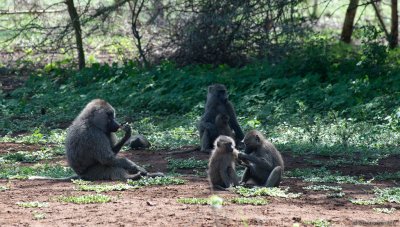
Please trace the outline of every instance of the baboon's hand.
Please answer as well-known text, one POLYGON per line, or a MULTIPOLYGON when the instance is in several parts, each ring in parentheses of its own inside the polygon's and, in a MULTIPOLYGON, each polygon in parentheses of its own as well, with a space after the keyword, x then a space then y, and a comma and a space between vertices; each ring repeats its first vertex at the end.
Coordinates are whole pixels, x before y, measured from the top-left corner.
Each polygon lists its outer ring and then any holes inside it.
POLYGON ((124 136, 129 137, 130 137, 132 132, 130 125, 128 123, 124 124, 121 128, 124 132, 125 130, 126 135, 124 136))
POLYGON ((248 167, 249 165, 249 163, 243 160, 238 160, 238 164, 242 166, 248 167))
POLYGON ((244 158, 244 154, 241 152, 239 152, 238 155, 238 159, 241 161, 243 161, 244 158))
POLYGON ((236 146, 238 150, 244 150, 245 149, 245 145, 243 141, 239 141, 239 143, 238 141, 236 146))
POLYGON ((141 176, 147 176, 148 172, 147 174, 147 171, 141 171, 139 172, 141 176))

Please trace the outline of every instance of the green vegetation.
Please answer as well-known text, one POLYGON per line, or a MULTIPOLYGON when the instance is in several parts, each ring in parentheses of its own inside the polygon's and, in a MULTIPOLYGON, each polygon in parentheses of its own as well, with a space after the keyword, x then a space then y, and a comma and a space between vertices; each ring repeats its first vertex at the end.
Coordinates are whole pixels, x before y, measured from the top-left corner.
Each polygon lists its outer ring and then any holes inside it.
POLYGON ((384 201, 378 198, 374 198, 370 199, 350 199, 350 202, 357 205, 375 205, 379 204, 379 205, 384 203, 384 201))
POLYGON ((36 208, 47 207, 48 205, 49 204, 45 202, 33 201, 31 202, 17 202, 16 204, 21 207, 26 208, 36 208))
MULTIPOLYGON (((217 207, 219 207, 228 203, 221 198, 217 196, 212 196, 208 198, 183 198, 177 199, 178 204, 179 203, 188 204, 207 205, 211 205, 217 207)), ((241 197, 237 197, 229 200, 229 202, 236 204, 247 205, 255 205, 255 206, 268 204, 268 200, 258 197, 253 198, 241 197)))
POLYGON ((43 213, 37 212, 35 211, 31 214, 33 215, 33 219, 36 220, 41 220, 46 218, 46 215, 43 213))
POLYGON ((386 172, 376 175, 375 178, 377 180, 399 180, 400 178, 400 171, 397 172, 393 173, 390 173, 386 172))
POLYGON ((394 212, 395 210, 396 212, 396 208, 373 208, 373 210, 379 213, 390 214, 394 212))
POLYGON ((300 155, 315 154, 332 158, 323 165, 376 164, 378 160, 390 154, 397 153, 400 139, 400 107, 399 94, 400 80, 399 54, 397 50, 372 53, 374 58, 369 60, 371 51, 378 51, 368 44, 357 49, 337 44, 326 38, 315 38, 305 43, 303 48, 295 51, 281 62, 273 64, 267 61, 259 61, 240 68, 232 68, 225 65, 214 67, 199 65, 180 68, 171 63, 166 62, 148 69, 143 69, 131 62, 120 65, 94 64, 90 67, 78 72, 58 68, 34 72, 24 86, 13 91, 9 97, 0 100, 2 118, 0 120, 0 134, 4 135, 14 132, 29 132, 34 136, 26 140, 36 143, 50 142, 51 128, 57 128, 61 123, 70 122, 87 102, 94 98, 105 98, 117 109, 117 118, 134 117, 133 129, 148 136, 155 149, 162 148, 175 148, 185 145, 198 143, 196 124, 203 109, 207 86, 212 83, 224 83, 229 89, 230 97, 237 110, 240 122, 245 131, 254 128, 264 131, 279 149, 300 155), (40 115, 40 107, 50 104, 53 106, 48 109, 45 115, 40 115), (359 158, 350 158, 360 153, 359 158), (372 60, 380 59, 379 63, 372 60))
POLYGON ((201 205, 205 205, 210 204, 209 198, 181 198, 177 199, 178 204, 179 203, 188 204, 194 205, 192 204, 201 205))
POLYGON ((54 157, 65 153, 59 153, 58 151, 59 149, 44 148, 41 150, 32 152, 24 151, 19 151, 14 153, 10 153, 1 157, 0 159, 1 159, 8 163, 17 162, 32 163, 37 162, 41 160, 48 160, 54 157))
POLYGON ((365 178, 361 177, 349 176, 343 176, 338 172, 334 172, 334 173, 330 171, 325 168, 312 169, 308 168, 303 168, 305 169, 295 169, 291 171, 288 171, 284 174, 289 177, 295 177, 303 179, 303 181, 307 182, 318 183, 327 183, 350 184, 369 184, 373 180, 367 181, 363 179, 365 178))
POLYGON ((239 197, 229 200, 233 203, 237 204, 254 205, 264 205, 268 204, 268 200, 267 200, 263 198, 256 197, 256 198, 239 197))
POLYGON ((174 172, 178 169, 204 169, 206 168, 208 164, 208 160, 198 160, 192 157, 188 159, 175 159, 169 158, 168 161, 168 169, 173 172, 174 172))
POLYGON ((327 193, 327 198, 343 198, 346 194, 343 192, 329 192, 331 193, 327 193))
POLYGON ((166 176, 167 177, 153 177, 155 178, 145 177, 140 179, 136 181, 128 180, 127 183, 129 185, 138 187, 145 186, 165 185, 180 185, 185 183, 187 181, 178 178, 166 176))
POLYGON ((213 195, 208 198, 181 198, 177 199, 178 204, 179 203, 195 205, 209 205, 213 207, 214 208, 219 208, 226 204, 226 200, 225 202, 221 197, 214 195, 213 195))
POLYGON ((72 181, 76 186, 76 190, 87 191, 94 191, 98 193, 112 191, 120 191, 132 189, 137 187, 129 186, 131 185, 121 183, 117 184, 103 184, 105 183, 99 184, 93 184, 92 182, 81 180, 72 180, 72 181))
POLYGON ((102 203, 107 203, 111 201, 113 199, 109 196, 100 194, 94 194, 96 195, 92 195, 74 196, 62 196, 58 197, 58 201, 63 202, 79 204, 83 204, 102 203))
POLYGON ((7 186, 0 185, 0 191, 10 190, 9 189, 9 187, 7 186))
POLYGON ((337 192, 342 190, 343 189, 339 186, 335 186, 321 185, 312 185, 308 186, 302 188, 306 190, 319 191, 333 191, 337 192))
POLYGON ((0 178, 11 179, 26 179, 31 176, 40 176, 58 178, 69 177, 75 175, 72 169, 68 167, 63 166, 56 164, 36 164, 32 166, 24 166, 17 164, 0 164, 0 178))
POLYGON ((361 205, 370 205, 383 204, 387 202, 392 203, 396 203, 400 204, 400 188, 398 187, 393 187, 391 188, 376 188, 373 190, 374 192, 375 197, 374 197, 370 199, 350 199, 350 202, 354 204, 361 205))
POLYGON ((375 196, 380 199, 386 202, 395 203, 396 203, 400 204, 400 187, 393 187, 391 188, 385 188, 379 189, 381 188, 375 188, 374 191, 375 196))
POLYGON ((306 221, 302 222, 307 225, 311 225, 315 227, 326 227, 330 226, 330 222, 326 220, 322 219, 318 219, 316 220, 306 221))
POLYGON ((240 186, 236 187, 235 187, 233 191, 238 194, 245 197, 266 196, 276 197, 289 198, 296 198, 300 197, 301 193, 290 193, 288 192, 289 188, 284 189, 280 188, 266 188, 268 187, 247 188, 240 186))

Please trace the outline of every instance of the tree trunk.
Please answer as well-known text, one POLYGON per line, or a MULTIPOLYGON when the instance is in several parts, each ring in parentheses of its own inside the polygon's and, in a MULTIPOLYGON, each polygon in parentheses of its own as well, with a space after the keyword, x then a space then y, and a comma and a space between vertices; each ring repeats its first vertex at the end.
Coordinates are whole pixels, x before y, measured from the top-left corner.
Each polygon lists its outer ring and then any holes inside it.
POLYGON ((345 19, 343 25, 341 36, 341 40, 346 43, 350 43, 353 30, 354 20, 356 13, 358 5, 359 0, 350 0, 350 2, 346 12, 345 19))
POLYGON ((83 47, 82 36, 81 27, 80 23, 79 16, 75 7, 74 4, 73 0, 66 0, 65 3, 67 4, 68 8, 68 12, 70 16, 73 28, 74 28, 78 55, 78 60, 79 68, 80 70, 84 68, 85 66, 85 60, 83 47))
POLYGON ((316 17, 317 19, 318 4, 318 0, 314 0, 313 4, 313 8, 311 17, 315 19, 316 17))
POLYGON ((398 25, 399 27, 398 18, 398 1, 396 0, 391 0, 391 30, 389 43, 389 47, 392 49, 397 47, 398 45, 398 25))

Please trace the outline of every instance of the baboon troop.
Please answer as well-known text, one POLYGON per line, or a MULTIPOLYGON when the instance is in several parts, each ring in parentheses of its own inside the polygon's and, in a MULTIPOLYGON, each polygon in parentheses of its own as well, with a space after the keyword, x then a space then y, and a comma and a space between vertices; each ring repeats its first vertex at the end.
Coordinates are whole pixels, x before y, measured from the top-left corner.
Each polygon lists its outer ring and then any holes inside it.
POLYGON ((241 184, 254 183, 258 186, 274 187, 278 187, 281 181, 284 169, 284 163, 282 157, 280 153, 275 147, 272 143, 265 139, 261 132, 256 130, 252 130, 246 134, 244 139, 245 149, 245 153, 239 153, 238 156, 239 160, 243 162, 246 167, 245 171, 241 180, 241 184))
POLYGON ((214 144, 214 148, 211 153, 208 166, 208 177, 210 184, 211 188, 215 189, 224 190, 232 186, 237 186, 239 183, 237 175, 235 169, 235 163, 237 159, 239 152, 235 148, 235 141, 231 138, 227 136, 221 135, 215 140, 214 144))
POLYGON ((201 118, 199 125, 199 130, 201 146, 201 151, 208 153, 210 153, 214 140, 220 135, 216 123, 216 117, 220 114, 228 116, 229 127, 234 131, 234 139, 237 144, 243 139, 244 135, 236 117, 235 111, 232 104, 228 99, 228 95, 227 90, 225 86, 221 84, 215 84, 208 87, 207 99, 205 107, 205 111, 201 118))
POLYGON ((110 104, 103 100, 99 99, 95 99, 90 102, 86 106, 76 118, 67 130, 66 145, 66 153, 68 162, 71 168, 77 173, 79 177, 85 180, 125 180, 129 179, 136 180, 146 175, 151 176, 163 175, 160 173, 148 175, 147 171, 130 160, 126 158, 116 156, 122 147, 131 136, 131 128, 128 124, 121 126, 115 119, 115 110, 110 104), (118 142, 114 133, 121 128, 125 133, 124 137, 118 142))
MULTIPOLYGON (((204 112, 198 125, 200 136, 201 151, 211 154, 209 160, 207 173, 209 182, 212 189, 225 190, 231 186, 244 185, 252 185, 270 187, 278 187, 282 179, 284 168, 284 163, 280 153, 271 142, 266 139, 261 132, 254 130, 248 132, 245 136, 237 120, 234 108, 229 100, 226 87, 221 84, 215 84, 208 87, 207 99, 204 112), (246 167, 240 182, 236 173, 235 166, 236 162, 246 167), (238 143, 244 144, 244 152, 239 152, 237 147, 238 143)), ((128 159, 117 155, 123 145, 128 144, 132 149, 149 148, 151 143, 142 135, 132 136, 129 124, 121 125, 116 121, 114 108, 107 101, 96 99, 89 102, 68 128, 65 147, 68 163, 80 178, 87 180, 125 180, 129 179, 136 180, 144 176, 165 176, 161 173, 148 174, 146 170, 128 159), (120 129, 126 133, 118 142, 115 133, 120 129)))

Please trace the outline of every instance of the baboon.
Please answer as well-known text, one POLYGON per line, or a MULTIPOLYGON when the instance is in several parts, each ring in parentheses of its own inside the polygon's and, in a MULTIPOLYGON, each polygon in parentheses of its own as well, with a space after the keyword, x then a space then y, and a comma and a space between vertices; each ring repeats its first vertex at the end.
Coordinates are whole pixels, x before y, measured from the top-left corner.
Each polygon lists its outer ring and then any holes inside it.
POLYGON ((138 134, 129 139, 128 143, 131 149, 139 149, 148 148, 152 145, 150 143, 143 135, 139 134, 138 134))
POLYGON ((232 138, 236 138, 235 137, 234 133, 229 125, 229 116, 226 114, 219 114, 216 116, 215 123, 218 133, 218 135, 223 135, 228 136, 232 138))
POLYGON ((236 144, 240 143, 244 136, 243 132, 237 120, 234 108, 232 104, 228 99, 227 89, 224 85, 220 84, 215 84, 208 87, 207 99, 205 107, 205 111, 201 118, 199 125, 199 131, 201 143, 201 151, 208 153, 211 151, 214 140, 219 136, 215 121, 218 114, 226 114, 229 118, 229 125, 231 129, 235 132, 235 140, 236 144))
POLYGON ((227 136, 221 135, 215 140, 214 144, 214 148, 211 153, 208 166, 208 176, 211 188, 214 189, 224 190, 232 185, 236 186, 239 184, 237 175, 235 169, 235 162, 237 159, 239 151, 235 149, 235 141, 231 138, 227 136))
POLYGON ((90 101, 73 122, 67 131, 66 144, 66 152, 68 163, 77 174, 81 178, 85 180, 125 180, 129 179, 136 180, 144 176, 155 176, 162 175, 161 173, 151 174, 147 174, 147 171, 130 160, 126 158, 116 156, 122 147, 131 136, 131 130, 130 126, 126 124, 122 126, 115 120, 115 110, 110 104, 103 100, 99 99, 90 101), (120 128, 126 132, 124 136, 118 143, 115 133, 120 128))
POLYGON ((252 130, 246 134, 244 139, 245 149, 245 153, 239 153, 238 156, 239 161, 243 161, 246 168, 240 183, 245 184, 252 180, 257 186, 278 187, 282 178, 283 173, 284 169, 284 163, 282 157, 280 153, 275 147, 272 143, 265 139, 261 132, 256 130, 252 130))

